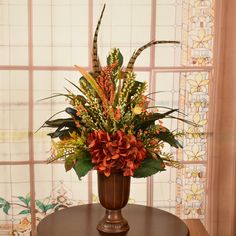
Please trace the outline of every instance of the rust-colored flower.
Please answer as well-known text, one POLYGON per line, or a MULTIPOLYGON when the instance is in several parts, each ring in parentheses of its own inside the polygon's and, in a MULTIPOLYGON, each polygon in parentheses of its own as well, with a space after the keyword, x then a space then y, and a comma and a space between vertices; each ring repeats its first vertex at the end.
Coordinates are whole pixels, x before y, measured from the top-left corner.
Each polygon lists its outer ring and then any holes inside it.
POLYGON ((107 66, 103 68, 102 67, 101 74, 96 78, 98 83, 98 84, 103 91, 105 95, 107 100, 112 104, 113 100, 114 100, 115 90, 114 85, 111 79, 112 75, 112 73, 113 69, 117 67, 117 65, 119 64, 115 63, 114 64, 107 66))
POLYGON ((139 101, 133 109, 134 114, 141 114, 143 112, 145 113, 146 112, 148 107, 149 101, 147 97, 148 96, 140 95, 138 98, 139 101))
POLYGON ((99 131, 95 131, 89 134, 88 139, 87 139, 89 151, 92 157, 92 163, 94 163, 97 170, 104 173, 108 177, 113 169, 119 169, 123 171, 123 176, 133 176, 134 172, 140 165, 146 156, 146 150, 143 145, 142 141, 138 138, 131 134, 126 134, 122 131, 118 131, 114 134, 110 134, 104 131, 100 130, 99 131))
POLYGON ((119 108, 117 108, 115 114, 114 118, 116 119, 114 120, 118 120, 116 121, 120 120, 121 116, 121 109, 119 108))

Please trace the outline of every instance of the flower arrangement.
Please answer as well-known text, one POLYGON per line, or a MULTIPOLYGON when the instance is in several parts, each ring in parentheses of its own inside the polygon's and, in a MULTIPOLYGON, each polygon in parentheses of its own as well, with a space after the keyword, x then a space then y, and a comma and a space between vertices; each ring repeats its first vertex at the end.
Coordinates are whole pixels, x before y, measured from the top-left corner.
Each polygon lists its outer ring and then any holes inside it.
POLYGON ((139 82, 136 78, 133 68, 135 62, 140 53, 147 48, 160 43, 179 43, 176 41, 151 41, 134 52, 126 68, 122 68, 123 56, 118 48, 112 49, 107 58, 107 65, 102 68, 99 62, 97 50, 97 41, 98 33, 105 6, 104 6, 93 38, 92 72, 88 72, 79 66, 75 66, 83 76, 79 80, 78 85, 69 81, 78 91, 77 95, 68 90, 66 94, 57 94, 51 97, 61 96, 65 96, 71 106, 64 110, 71 117, 60 119, 48 119, 42 127, 52 127, 57 129, 48 135, 52 138, 53 150, 49 162, 57 160, 64 160, 66 172, 74 168, 79 178, 85 176, 90 170, 95 169, 107 176, 113 171, 118 170, 122 171, 124 176, 142 177, 146 177, 165 170, 166 166, 180 167, 180 164, 172 158, 172 154, 163 152, 164 145, 167 144, 176 148, 182 147, 176 137, 176 134, 163 125, 162 118, 179 118, 172 115, 178 109, 168 109, 164 113, 152 111, 149 105, 150 97, 145 94, 147 86, 146 82, 139 82))

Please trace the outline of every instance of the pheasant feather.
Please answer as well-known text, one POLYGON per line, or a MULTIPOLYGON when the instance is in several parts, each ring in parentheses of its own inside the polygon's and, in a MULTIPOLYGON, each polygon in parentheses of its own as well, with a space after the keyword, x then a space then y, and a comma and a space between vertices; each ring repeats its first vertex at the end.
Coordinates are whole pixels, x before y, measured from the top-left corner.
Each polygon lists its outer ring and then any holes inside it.
POLYGON ((101 22, 105 8, 106 5, 104 4, 100 17, 97 24, 93 39, 92 60, 92 66, 94 74, 95 79, 98 75, 100 71, 100 64, 98 55, 97 44, 98 34, 101 23, 101 22))
POLYGON ((139 48, 137 51, 135 51, 130 59, 127 67, 125 72, 132 71, 133 71, 133 67, 135 62, 137 58, 141 53, 141 52, 147 48, 148 48, 156 44, 174 43, 180 43, 177 41, 164 41, 166 40, 159 41, 155 41, 153 40, 139 48))

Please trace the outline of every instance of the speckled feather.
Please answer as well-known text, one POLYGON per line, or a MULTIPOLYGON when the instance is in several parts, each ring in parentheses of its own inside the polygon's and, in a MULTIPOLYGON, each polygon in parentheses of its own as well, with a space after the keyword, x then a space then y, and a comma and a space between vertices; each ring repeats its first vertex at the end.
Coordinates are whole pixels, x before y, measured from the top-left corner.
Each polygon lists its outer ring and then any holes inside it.
POLYGON ((93 72, 96 78, 98 76, 100 69, 100 64, 98 55, 97 44, 98 34, 101 23, 101 22, 105 8, 106 5, 104 4, 99 20, 97 24, 97 26, 94 34, 93 41, 93 45, 92 60, 92 64, 93 72))
POLYGON ((141 52, 147 48, 152 46, 156 44, 174 43, 180 43, 177 41, 164 41, 166 40, 156 41, 153 40, 139 48, 138 50, 134 52, 130 60, 129 61, 128 65, 125 72, 132 71, 133 69, 134 64, 137 58, 141 53, 141 52))

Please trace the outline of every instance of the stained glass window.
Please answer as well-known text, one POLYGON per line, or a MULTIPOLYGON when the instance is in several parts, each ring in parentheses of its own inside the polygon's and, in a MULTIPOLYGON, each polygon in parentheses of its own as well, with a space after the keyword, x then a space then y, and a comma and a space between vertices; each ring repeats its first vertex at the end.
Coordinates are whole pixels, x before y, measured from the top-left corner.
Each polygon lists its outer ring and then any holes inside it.
MULTIPOLYGON (((74 172, 65 173, 63 163, 45 164, 50 154, 50 140, 45 129, 35 132, 47 118, 65 108, 65 99, 40 100, 57 92, 63 92, 65 87, 71 86, 64 79, 69 79, 76 83, 80 76, 74 69, 72 65, 77 64, 89 69, 91 65, 90 55, 93 33, 104 1, 49 0, 1 0, 0 5, 0 85, 1 94, 0 107, 1 112, 0 121, 0 235, 30 235, 31 230, 33 235, 37 223, 48 214, 73 205, 98 202, 96 182, 96 173, 91 173, 80 182, 74 172)), ((206 218, 207 182, 208 167, 207 142, 209 93, 212 77, 214 22, 214 0, 111 0, 107 5, 99 37, 99 54, 103 65, 110 48, 119 47, 124 57, 125 66, 134 50, 153 39, 164 40, 177 40, 181 43, 177 45, 159 45, 143 52, 137 60, 135 70, 139 79, 148 82, 149 93, 154 92, 155 105, 179 108, 179 117, 192 119, 198 126, 193 127, 176 121, 164 120, 171 129, 181 132, 184 128, 186 134, 179 137, 184 146, 183 150, 173 150, 175 157, 185 165, 182 169, 171 169, 147 179, 132 179, 130 202, 162 208, 182 218, 199 218, 204 222, 206 218)))

